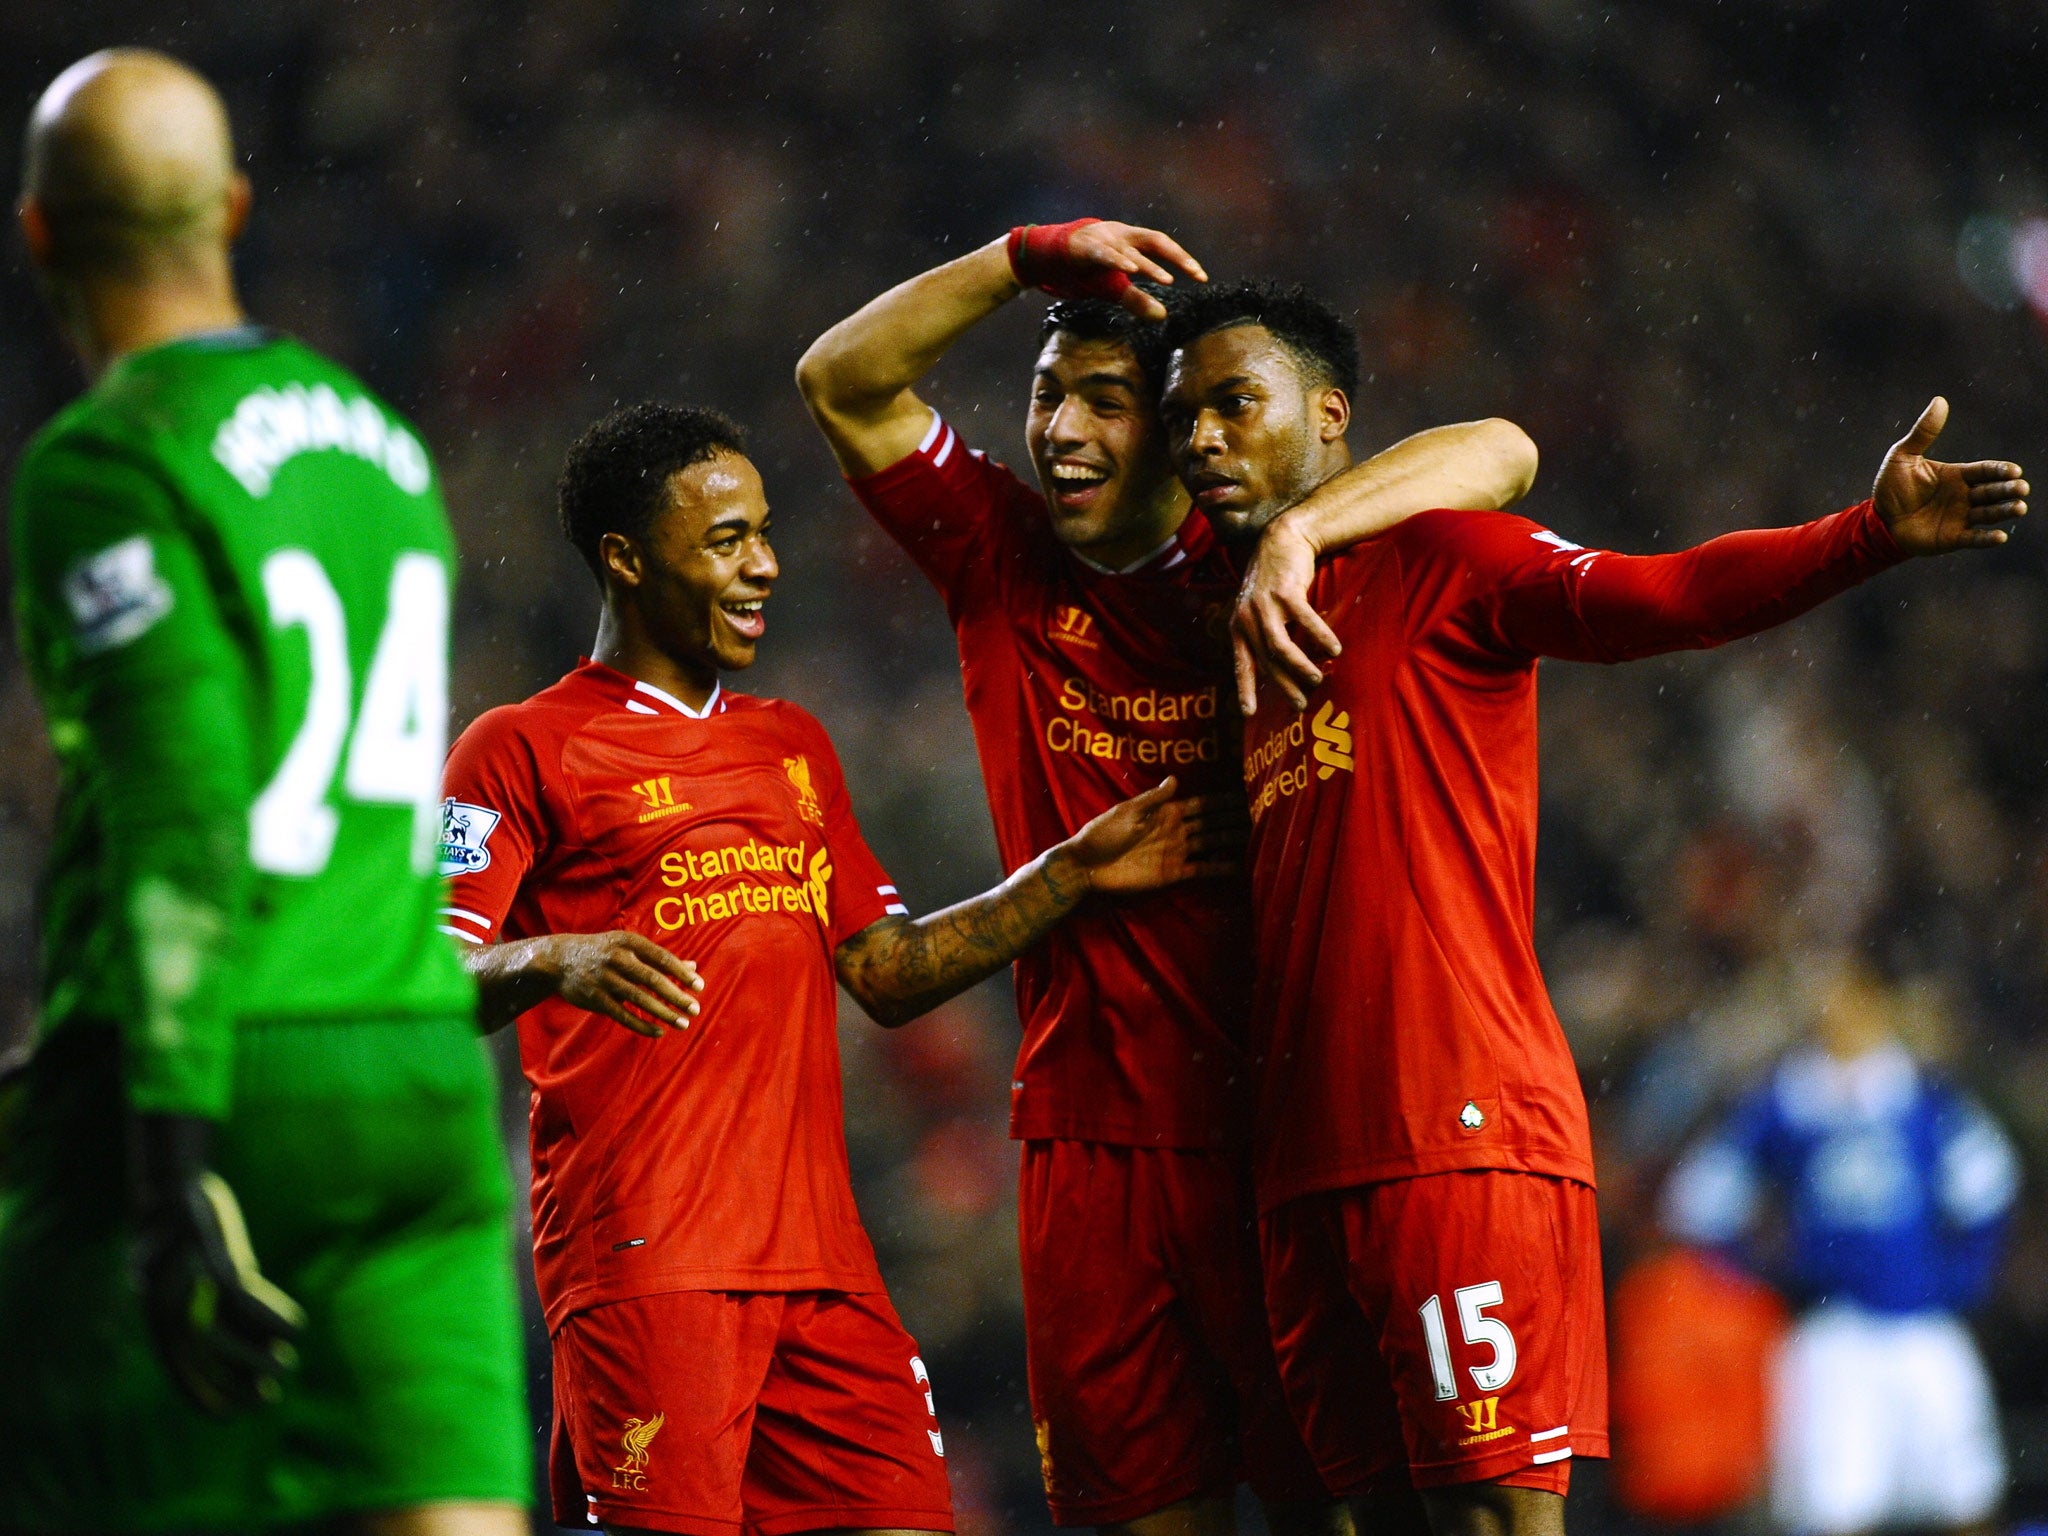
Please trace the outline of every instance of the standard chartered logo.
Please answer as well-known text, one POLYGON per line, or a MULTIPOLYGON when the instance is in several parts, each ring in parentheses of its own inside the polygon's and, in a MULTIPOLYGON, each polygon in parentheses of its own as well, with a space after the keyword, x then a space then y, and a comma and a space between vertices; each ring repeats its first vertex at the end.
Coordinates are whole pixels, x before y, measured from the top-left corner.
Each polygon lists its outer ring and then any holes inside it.
POLYGON ((710 850, 671 850, 660 857, 661 882, 679 893, 658 898, 652 911, 657 927, 670 932, 711 921, 780 912, 813 915, 822 927, 829 925, 829 884, 833 871, 827 847, 809 848, 806 843, 774 844, 753 841, 710 850), (717 889, 689 889, 719 881, 717 889))
POLYGON ((1338 770, 1349 772, 1354 770, 1355 764, 1352 755, 1352 739, 1348 712, 1337 712, 1327 699, 1310 722, 1315 739, 1313 755, 1318 765, 1318 778, 1327 779, 1338 770))
POLYGON ((1326 699, 1312 717, 1293 716, 1284 727, 1249 745, 1244 762, 1244 776, 1252 817, 1256 821, 1278 800, 1296 795, 1309 787, 1312 760, 1315 780, 1328 780, 1338 773, 1355 773, 1354 743, 1349 713, 1337 710, 1332 702, 1326 699))
POLYGON ((1222 752, 1216 731, 1217 691, 1214 687, 1177 693, 1149 689, 1128 693, 1111 693, 1075 676, 1063 679, 1057 700, 1063 713, 1050 716, 1044 727, 1044 742, 1055 752, 1165 766, 1218 761, 1222 752), (1125 730, 1126 723, 1147 729, 1125 730))
POLYGON ((211 454, 253 497, 267 497, 282 466, 302 453, 340 450, 380 468, 400 489, 411 495, 424 494, 432 480, 426 450, 406 428, 390 420, 375 403, 357 394, 345 398, 325 383, 308 386, 295 383, 278 388, 261 387, 244 396, 216 431, 211 454))

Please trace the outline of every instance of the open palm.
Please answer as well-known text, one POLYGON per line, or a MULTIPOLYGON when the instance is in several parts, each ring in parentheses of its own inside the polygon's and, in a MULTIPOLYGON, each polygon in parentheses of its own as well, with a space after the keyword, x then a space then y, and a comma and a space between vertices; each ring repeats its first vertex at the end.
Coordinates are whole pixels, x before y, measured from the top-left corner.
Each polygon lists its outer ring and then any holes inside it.
POLYGON ((2005 543, 2008 534, 1997 525, 2025 516, 2028 487, 2019 465, 2001 460, 1951 464, 1925 457, 1947 422, 1947 400, 1937 395, 1906 435, 1888 451, 1872 490, 1876 509, 1902 550, 1911 555, 1932 555, 2005 543))
POLYGON ((1171 776, 1155 788, 1107 810, 1089 822, 1068 843, 1088 874, 1090 888, 1098 892, 1134 893, 1156 889, 1185 880, 1230 873, 1236 869, 1248 826, 1241 796, 1218 794, 1171 799, 1177 783, 1171 776))

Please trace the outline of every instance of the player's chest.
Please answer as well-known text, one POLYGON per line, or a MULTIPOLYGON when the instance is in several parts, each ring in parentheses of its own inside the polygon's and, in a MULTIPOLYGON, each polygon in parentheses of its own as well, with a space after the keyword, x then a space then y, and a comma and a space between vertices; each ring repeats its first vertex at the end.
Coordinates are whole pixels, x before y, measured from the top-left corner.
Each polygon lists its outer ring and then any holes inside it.
POLYGON ((712 748, 690 738, 719 722, 684 722, 671 730, 653 721, 575 742, 562 756, 561 817, 569 842, 612 868, 625 881, 658 880, 667 863, 736 872, 792 864, 822 846, 824 831, 823 784, 809 753, 759 733, 732 731, 712 748))
POLYGON ((1111 680, 1133 672, 1207 678, 1227 667, 1229 655, 1228 620, 1234 587, 1222 572, 1205 569, 1199 577, 1179 582, 1163 579, 1112 579, 1055 581, 1016 599, 989 629, 1002 632, 1021 655, 1079 674, 1111 680))
POLYGON ((1411 661, 1404 635, 1397 572, 1363 571, 1364 579, 1335 587, 1321 582, 1311 597, 1342 642, 1341 656, 1317 660, 1324 681, 1310 693, 1305 707, 1297 712, 1270 682, 1261 684, 1259 709, 1245 727, 1243 756, 1244 782, 1255 826, 1275 812, 1313 813, 1321 804, 1351 795, 1363 768, 1390 785, 1395 770, 1386 739, 1398 710, 1396 699, 1401 672, 1411 661))
POLYGON ((1228 706, 1228 592, 1217 587, 1127 583, 1128 591, 1055 590, 987 625, 965 645, 970 706, 984 717, 1014 710, 1020 732, 1033 742, 1038 756, 1109 770, 1116 780, 1155 782, 1162 774, 1218 765, 1234 747, 1235 718, 1228 706))

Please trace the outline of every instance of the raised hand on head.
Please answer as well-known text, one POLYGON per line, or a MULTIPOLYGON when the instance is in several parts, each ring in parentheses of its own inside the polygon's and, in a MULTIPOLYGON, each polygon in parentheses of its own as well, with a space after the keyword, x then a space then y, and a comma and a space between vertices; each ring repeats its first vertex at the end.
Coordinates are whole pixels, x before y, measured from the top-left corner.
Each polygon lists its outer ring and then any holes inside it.
POLYGON ((1061 299, 1110 298, 1145 319, 1163 320, 1166 310, 1156 297, 1133 283, 1139 278, 1171 286, 1177 272, 1196 281, 1207 281, 1203 267, 1169 235, 1147 228, 1111 221, 1086 218, 1059 224, 1018 226, 1009 236, 1008 249, 1012 272, 1021 285, 1038 288, 1061 299))

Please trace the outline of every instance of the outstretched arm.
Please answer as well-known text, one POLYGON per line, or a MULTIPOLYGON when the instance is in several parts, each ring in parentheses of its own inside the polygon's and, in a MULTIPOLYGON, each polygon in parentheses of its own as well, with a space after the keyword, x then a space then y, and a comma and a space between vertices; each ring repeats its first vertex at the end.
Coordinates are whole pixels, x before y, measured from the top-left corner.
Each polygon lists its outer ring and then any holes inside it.
POLYGON ((1138 893, 1193 878, 1225 874, 1235 868, 1234 851, 1244 832, 1241 802, 1228 795, 1171 800, 1176 781, 1170 777, 1160 785, 1095 817, 1079 833, 1027 864, 994 889, 923 918, 891 917, 875 922, 840 944, 834 957, 839 980, 876 1022, 892 1028, 919 1016, 1009 964, 1042 939, 1092 892, 1138 893))
POLYGON ((1258 674, 1269 675, 1299 709, 1323 675, 1288 629, 1292 624, 1325 660, 1340 654, 1341 643, 1311 605, 1308 594, 1319 558, 1382 532, 1417 512, 1437 508, 1496 510, 1516 503, 1532 487, 1538 467, 1537 447, 1521 428, 1501 418, 1441 426, 1406 438, 1330 480, 1272 521, 1263 533, 1242 584, 1231 624, 1240 703, 1247 715, 1255 711, 1258 674))
POLYGON ((1203 270, 1171 238, 1158 232, 1113 222, 1079 221, 1072 225, 1030 226, 896 286, 820 336, 798 362, 797 385, 847 476, 856 478, 881 471, 916 449, 930 421, 931 409, 915 396, 913 386, 963 334, 1022 292, 1026 282, 1058 293, 1104 281, 1111 273, 1126 278, 1122 302, 1154 319, 1164 312, 1153 297, 1126 285, 1132 274, 1171 284, 1173 268, 1199 280, 1203 270))
POLYGON ((1543 531, 1531 536, 1547 547, 1481 600, 1493 629, 1517 650, 1569 659, 1619 661, 1673 650, 1718 645, 1782 623, 1905 558, 2002 544, 2008 535, 1996 525, 2024 516, 2029 488, 2017 465, 2000 460, 1951 465, 1925 458, 1946 420, 1947 404, 1938 396, 1883 461, 1869 502, 1796 527, 1736 532, 1669 556, 1631 556, 1580 549, 1543 531))

